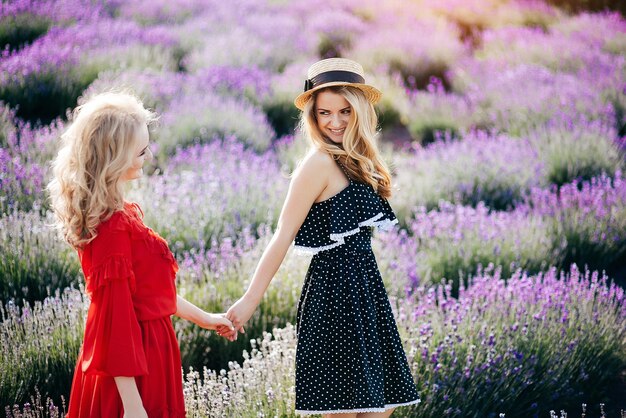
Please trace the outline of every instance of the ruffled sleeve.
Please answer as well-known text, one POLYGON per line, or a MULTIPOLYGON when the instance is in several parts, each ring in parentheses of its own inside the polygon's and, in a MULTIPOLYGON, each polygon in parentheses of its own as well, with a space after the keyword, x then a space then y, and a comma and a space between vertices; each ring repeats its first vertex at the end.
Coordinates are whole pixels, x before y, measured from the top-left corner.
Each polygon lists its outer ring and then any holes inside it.
POLYGON ((124 222, 117 217, 122 216, 117 214, 99 228, 98 235, 85 250, 91 261, 91 267, 85 273, 87 291, 91 298, 85 329, 82 367, 83 373, 114 376, 135 376, 147 374, 147 363, 142 343, 141 332, 134 308, 132 298, 135 288, 135 278, 132 265, 132 259, 130 233, 124 222))
POLYGON ((343 191, 329 199, 313 206, 296 236, 295 243, 295 248, 297 252, 312 254, 338 247, 345 244, 345 238, 358 233, 362 228, 371 227, 382 229, 388 229, 397 223, 397 219, 388 201, 380 196, 369 186, 364 184, 351 182, 349 186, 343 191))

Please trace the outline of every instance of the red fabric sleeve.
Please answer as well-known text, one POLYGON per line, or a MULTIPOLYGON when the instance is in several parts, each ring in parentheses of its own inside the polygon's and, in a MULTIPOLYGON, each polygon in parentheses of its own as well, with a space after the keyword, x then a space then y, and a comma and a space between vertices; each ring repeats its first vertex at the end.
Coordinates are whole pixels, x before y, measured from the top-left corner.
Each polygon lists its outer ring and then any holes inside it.
POLYGON ((141 330, 135 312, 132 299, 135 282, 131 255, 130 236, 128 231, 103 228, 91 244, 92 267, 86 278, 86 286, 91 298, 85 329, 83 351, 82 369, 84 373, 114 376, 133 376, 144 375, 148 373, 147 363, 143 347, 141 330))

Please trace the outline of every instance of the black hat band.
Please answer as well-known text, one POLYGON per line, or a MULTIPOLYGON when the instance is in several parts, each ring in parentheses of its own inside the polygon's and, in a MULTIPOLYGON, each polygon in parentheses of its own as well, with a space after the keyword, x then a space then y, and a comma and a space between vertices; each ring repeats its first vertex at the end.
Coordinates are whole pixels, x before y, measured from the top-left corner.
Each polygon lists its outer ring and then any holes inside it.
POLYGON ((338 82, 355 83, 364 84, 365 82, 364 78, 358 74, 348 71, 329 71, 321 73, 314 77, 310 79, 305 80, 304 92, 305 92, 321 85, 332 82, 338 82))

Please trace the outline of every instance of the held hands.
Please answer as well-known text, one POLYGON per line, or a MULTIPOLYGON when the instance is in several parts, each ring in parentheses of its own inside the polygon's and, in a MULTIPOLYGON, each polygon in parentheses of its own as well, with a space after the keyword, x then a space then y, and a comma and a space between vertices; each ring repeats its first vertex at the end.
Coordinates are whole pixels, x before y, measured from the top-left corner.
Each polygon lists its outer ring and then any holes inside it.
POLYGON ((235 340, 237 335, 237 332, 230 320, 227 319, 225 314, 216 314, 206 313, 204 321, 199 325, 203 328, 211 330, 216 330, 218 335, 228 339, 231 342, 235 340))
POLYGON ((240 332, 245 333, 244 326, 251 317, 255 310, 258 304, 248 298, 245 294, 242 298, 241 298, 227 311, 226 316, 232 323, 236 331, 240 332))
POLYGON ((177 294, 177 309, 175 315, 181 318, 191 321, 201 327, 210 330, 216 330, 218 334, 232 341, 236 339, 237 332, 230 321, 226 319, 225 314, 215 314, 209 313, 191 303, 181 296, 177 294))

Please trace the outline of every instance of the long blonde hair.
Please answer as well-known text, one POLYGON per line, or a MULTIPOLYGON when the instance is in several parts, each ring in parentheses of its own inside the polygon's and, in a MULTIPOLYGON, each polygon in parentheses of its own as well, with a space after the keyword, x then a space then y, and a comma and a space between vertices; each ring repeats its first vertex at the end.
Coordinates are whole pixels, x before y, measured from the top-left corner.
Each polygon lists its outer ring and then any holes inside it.
POLYGON ((300 119, 300 127, 311 142, 313 146, 329 154, 344 167, 352 179, 371 185, 378 194, 385 198, 391 198, 391 176, 388 168, 382 159, 376 144, 378 119, 374 107, 359 89, 351 86, 338 86, 321 89, 315 92, 305 106, 300 119), (351 116, 341 144, 337 144, 323 135, 318 126, 315 105, 317 94, 328 90, 341 95, 348 101, 352 109, 351 116))
POLYGON ((53 164, 54 179, 48 185, 52 208, 55 214, 57 227, 67 242, 75 248, 79 249, 96 237, 98 225, 109 218, 115 211, 124 209, 123 183, 122 178, 132 165, 137 144, 137 131, 143 125, 148 125, 156 119, 155 114, 145 108, 139 98, 127 93, 102 93, 91 98, 74 110, 71 119, 71 124, 61 137, 61 147, 53 164))

